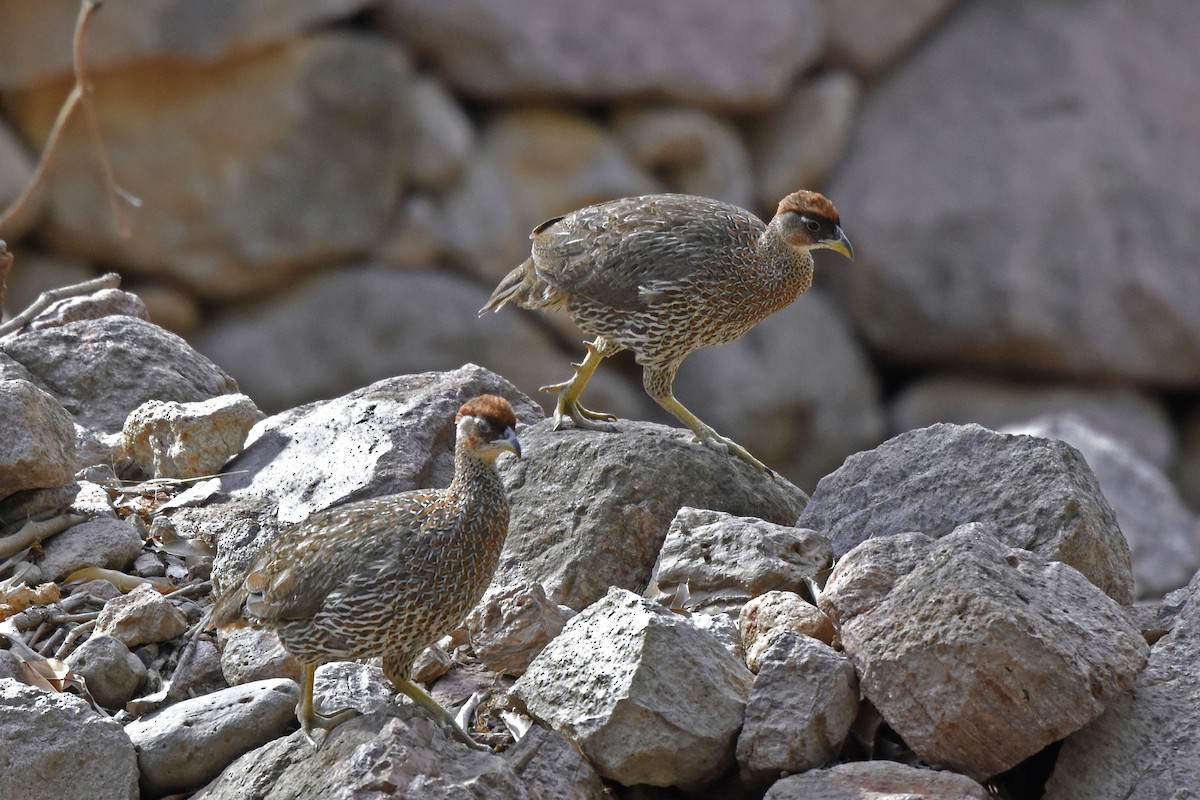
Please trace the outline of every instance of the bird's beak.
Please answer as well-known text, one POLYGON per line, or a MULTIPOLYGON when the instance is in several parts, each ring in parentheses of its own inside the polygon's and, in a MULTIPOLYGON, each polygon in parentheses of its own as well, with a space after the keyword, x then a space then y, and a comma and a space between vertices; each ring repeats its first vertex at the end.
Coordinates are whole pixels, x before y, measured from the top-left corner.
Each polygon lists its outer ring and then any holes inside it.
POLYGON ((836 237, 822 240, 821 245, 837 252, 849 259, 853 261, 853 250, 850 242, 839 226, 836 230, 836 237))
POLYGON ((502 450, 513 453, 519 460, 522 456, 522 452, 520 442, 512 428, 508 428, 505 432, 505 439, 496 439, 495 444, 502 450))

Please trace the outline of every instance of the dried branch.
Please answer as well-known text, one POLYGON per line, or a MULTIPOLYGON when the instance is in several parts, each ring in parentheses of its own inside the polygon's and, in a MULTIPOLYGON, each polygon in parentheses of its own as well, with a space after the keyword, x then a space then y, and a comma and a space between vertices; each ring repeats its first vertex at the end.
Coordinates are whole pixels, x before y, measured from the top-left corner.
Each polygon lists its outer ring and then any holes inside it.
POLYGON ((65 514, 42 521, 29 521, 16 533, 0 538, 0 558, 4 558, 25 548, 59 533, 77 524, 87 521, 89 517, 85 515, 65 514))
POLYGON ((66 298, 87 295, 104 289, 117 288, 120 284, 120 276, 116 273, 108 273, 97 278, 76 284, 43 292, 30 306, 7 322, 0 326, 0 338, 21 330, 39 314, 54 303, 66 298))

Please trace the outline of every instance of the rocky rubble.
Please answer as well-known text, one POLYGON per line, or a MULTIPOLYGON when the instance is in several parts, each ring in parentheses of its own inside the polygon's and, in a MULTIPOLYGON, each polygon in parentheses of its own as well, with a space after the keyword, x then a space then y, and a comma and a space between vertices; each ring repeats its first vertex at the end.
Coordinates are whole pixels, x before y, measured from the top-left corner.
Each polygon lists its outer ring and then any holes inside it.
MULTIPOLYGON (((910 432, 856 456, 821 482, 807 508, 803 492, 655 424, 622 422, 619 433, 552 431, 537 406, 501 377, 469 364, 455 371, 400 376, 257 421, 241 445, 228 443, 258 415, 230 382, 224 395, 184 401, 196 389, 164 379, 160 402, 125 404, 127 422, 88 404, 68 412, 52 386, 13 376, 97 441, 111 442, 109 467, 76 458, 77 478, 55 476, 0 500, 0 544, 13 541, 34 501, 63 526, 36 551, 17 549, 4 562, 0 631, 0 728, 50 730, 59 748, 105 779, 107 796, 265 797, 283 785, 296 797, 351 797, 368 791, 426 797, 561 798, 639 797, 650 785, 695 798, 867 797, 884 789, 927 796, 982 797, 987 785, 1015 796, 1109 797, 1108 786, 1136 786, 1078 766, 1099 747, 1117 772, 1163 792, 1198 769, 1181 747, 1164 763, 1162 742, 1196 738, 1195 704, 1187 673, 1196 580, 1155 607, 1125 608, 1134 574, 1121 529, 1088 462, 1060 440, 945 424, 910 432), (460 401, 485 389, 510 396, 520 416, 525 458, 502 468, 514 509, 506 562, 485 598, 422 674, 442 703, 457 707, 493 753, 469 752, 409 704, 396 699, 377 665, 333 662, 317 670, 318 705, 355 708, 363 715, 331 731, 317 750, 295 728, 298 665, 269 632, 245 627, 213 641, 185 633, 210 599, 211 582, 229 586, 260 543, 282 523, 353 498, 445 482, 449 473, 447 421, 460 401), (205 455, 216 441, 234 453, 215 478, 146 478, 205 455), (154 490, 146 497, 116 480, 115 466, 154 490), (829 576, 831 555, 848 546, 829 576)), ((52 797, 72 774, 33 750, 9 748, 0 757, 25 797, 52 797)), ((18 416, 19 438, 53 462, 55 430, 18 416)), ((203 371, 216 372, 178 338, 156 337, 203 371)), ((1134 569, 1168 540, 1147 539, 1133 554, 1134 569)), ((16 340, 56 330, 51 327, 4 338, 6 352, 27 353, 16 340)), ((99 383, 119 362, 80 365, 99 383)), ((59 324, 118 330, 122 323, 93 319, 59 324)))

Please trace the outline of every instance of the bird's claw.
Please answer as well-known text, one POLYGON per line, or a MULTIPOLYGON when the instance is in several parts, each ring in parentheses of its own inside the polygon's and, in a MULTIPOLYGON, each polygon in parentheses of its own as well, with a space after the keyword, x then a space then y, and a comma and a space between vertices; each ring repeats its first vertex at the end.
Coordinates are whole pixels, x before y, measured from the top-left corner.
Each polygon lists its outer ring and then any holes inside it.
POLYGON ((705 431, 696 431, 695 440, 717 451, 735 456, 746 462, 760 472, 774 480, 778 477, 776 473, 752 455, 743 447, 732 440, 719 434, 715 430, 709 429, 705 431))
POLYGON ((354 717, 360 716, 361 712, 353 708, 346 708, 330 714, 325 714, 314 710, 310 717, 301 718, 301 731, 315 749, 321 747, 313 735, 313 730, 323 730, 327 732, 354 717))
POLYGON ((616 431, 616 427, 611 423, 617 419, 614 415, 598 412, 593 412, 576 403, 569 403, 565 404, 560 402, 556 408, 553 417, 554 422, 553 429, 557 431, 566 427, 568 418, 574 427, 586 430, 592 430, 611 433, 616 431))

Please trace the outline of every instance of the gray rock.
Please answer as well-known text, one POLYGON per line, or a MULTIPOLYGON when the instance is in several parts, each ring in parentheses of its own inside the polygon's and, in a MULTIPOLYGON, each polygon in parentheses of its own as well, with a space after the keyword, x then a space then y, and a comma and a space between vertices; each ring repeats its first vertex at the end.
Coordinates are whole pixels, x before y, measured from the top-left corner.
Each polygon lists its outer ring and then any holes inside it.
MULTIPOLYGON (((88 52, 89 65, 97 70, 158 57, 192 60, 211 61, 295 37, 308 30, 348 16, 370 4, 368 0, 294 0, 277 6, 248 0, 207 7, 202 14, 186 7, 151 4, 145 7, 119 4, 96 15, 91 23, 88 52)), ((68 75, 72 67, 70 34, 80 9, 72 4, 40 3, 19 5, 7 14, 2 46, 7 58, 0 65, 0 86, 11 87, 68 75)))
POLYGON ((885 760, 841 764, 825 769, 819 769, 787 777, 775 783, 765 795, 764 800, 891 800, 895 798, 919 798, 923 800, 988 800, 991 796, 983 786, 967 777, 952 772, 914 767, 885 760))
POLYGON ((817 640, 792 631, 780 631, 760 656, 758 671, 748 697, 744 724, 737 741, 737 758, 743 777, 749 780, 765 781, 784 773, 803 772, 826 764, 837 756, 858 713, 859 699, 857 675, 849 659, 817 640))
POLYGON ((828 539, 814 531, 778 525, 758 519, 738 517, 725 513, 684 507, 673 517, 644 596, 674 610, 737 615, 745 603, 754 597, 776 589, 798 591, 821 571, 832 566, 832 550, 828 539))
POLYGON ((277 679, 245 684, 177 703, 151 716, 127 724, 124 730, 137 748, 142 792, 150 796, 186 792, 204 785, 240 756, 280 736, 294 720, 295 707, 299 697, 299 687, 292 680, 277 679))
POLYGON ((18 656, 10 650, 0 651, 0 679, 13 679, 23 683, 25 676, 24 661, 18 656))
POLYGON ((761 107, 777 99, 793 77, 820 56, 829 12, 825 3, 755 0, 733 6, 719 2, 689 3, 681 7, 667 0, 564 7, 550 0, 511 1, 501 9, 480 0, 390 0, 381 7, 382 22, 418 54, 428 59, 452 87, 467 95, 493 100, 569 99, 588 102, 663 98, 691 105, 742 110, 761 107), (584 30, 601 35, 580 35, 584 30))
POLYGON ((70 482, 75 469, 75 433, 72 419, 55 398, 26 380, 0 380, 0 416, 4 421, 5 434, 0 442, 0 499, 27 489, 57 487, 70 482))
POLYGON ((839 284, 865 337, 890 361, 911 364, 956 364, 976 371, 991 368, 1042 375, 1130 380, 1156 386, 1197 387, 1200 382, 1200 287, 1190 266, 1200 261, 1200 195, 1190 190, 1200 181, 1200 164, 1191 145, 1200 135, 1200 121, 1187 110, 1200 102, 1200 86, 1177 87, 1177 75, 1200 71, 1200 20, 1187 0, 1164 0, 1147 9, 1117 0, 999 3, 968 3, 864 100, 854 139, 828 192, 855 226, 848 229, 860 256, 839 284))
POLYGON ((1134 596, 1129 550, 1115 517, 1087 463, 1077 451, 1063 442, 995 433, 976 425, 939 424, 899 435, 870 451, 851 456, 839 470, 822 479, 797 525, 815 529, 829 537, 839 558, 865 539, 915 530, 937 538, 968 522, 991 523, 1006 543, 1072 565, 1118 602, 1128 605, 1134 596))
POLYGON ((898 433, 942 422, 959 424, 976 423, 993 430, 1048 414, 1073 413, 1082 417, 1090 427, 1119 442, 1161 469, 1166 469, 1175 461, 1178 447, 1173 423, 1163 403, 1148 393, 1127 387, 1092 388, 1061 384, 1022 382, 985 377, 945 373, 908 382, 894 397, 888 410, 891 430, 898 433))
POLYGON ((242 454, 228 464, 221 478, 221 490, 204 508, 179 510, 194 513, 175 516, 178 525, 199 529, 211 524, 222 533, 213 575, 218 587, 234 585, 255 553, 278 530, 278 524, 302 521, 312 513, 345 502, 413 489, 448 485, 453 473, 453 419, 462 403, 483 392, 502 395, 511 401, 524 426, 542 418, 541 409, 504 379, 472 363, 453 371, 400 376, 372 384, 337 399, 299 407, 263 420, 252 429, 242 454))
POLYGON ((736 658, 744 660, 745 654, 737 622, 727 614, 690 613, 687 617, 695 626, 708 633, 715 638, 736 658))
POLYGON ((534 724, 526 734, 504 753, 505 757, 517 772, 533 800, 609 800, 611 796, 599 776, 575 743, 560 734, 534 724))
POLYGON ((109 288, 101 290, 88 295, 66 298, 56 302, 38 314, 28 325, 28 330, 39 330, 61 326, 71 322, 101 318, 107 316, 120 315, 133 317, 147 321, 151 320, 146 306, 138 296, 122 290, 109 288))
POLYGON ((561 632, 571 612, 550 601, 540 583, 526 580, 506 585, 492 585, 465 622, 476 655, 490 671, 517 676, 524 673, 529 664, 548 643, 561 632))
POLYGON ((438 79, 423 74, 414 79, 410 98, 415 135, 410 153, 411 161, 409 169, 412 183, 417 188, 432 192, 447 190, 461 174, 476 143, 471 120, 438 79))
POLYGON ((231 394, 191 403, 150 400, 135 409, 125 421, 122 431, 124 453, 142 473, 151 478, 193 478, 215 474, 230 457, 240 452, 249 430, 263 416, 252 399, 242 394, 231 394))
POLYGON ((5 744, 0 750, 0 774, 4 775, 0 797, 5 799, 87 797, 138 800, 138 771, 134 747, 118 723, 97 713, 81 698, 71 694, 47 692, 9 678, 0 678, 0 738, 5 744))
POLYGON ((464 173, 454 187, 437 199, 444 230, 454 232, 443 241, 448 261, 470 274, 480 277, 489 289, 504 275, 528 256, 530 227, 516 201, 515 190, 490 158, 481 152, 476 152, 467 164, 464 173))
POLYGON ((937 540, 915 533, 871 539, 850 552, 835 568, 818 602, 839 630, 843 647, 859 671, 862 692, 921 759, 983 780, 1006 770, 1098 717, 1109 703, 1128 690, 1146 662, 1148 647, 1118 605, 1071 567, 1004 544, 986 532, 988 526, 975 522, 937 540))
MULTIPOLYGON (((755 208, 754 186, 749 154, 737 130, 731 123, 695 108, 669 106, 663 107, 639 107, 620 111, 613 119, 614 131, 623 147, 631 154, 636 165, 646 174, 662 177, 668 190, 718 199, 748 209, 755 208)), ((771 202, 776 203, 784 195, 780 195, 771 202)))
POLYGON ((690 622, 623 589, 613 588, 606 596, 573 618, 532 664, 512 689, 534 718, 575 739, 602 776, 626 785, 678 786, 694 790, 718 778, 732 763, 737 732, 741 725, 752 675, 719 641, 690 622))
POLYGON ((1200 577, 1179 593, 1186 599, 1172 631, 1157 642, 1150 654, 1149 663, 1136 682, 1131 693, 1114 700, 1098 720, 1067 738, 1059 754, 1054 772, 1046 786, 1045 800, 1125 800, 1129 798, 1184 798, 1200 784, 1200 699, 1197 695, 1200 678, 1200 577))
POLYGON ((146 321, 126 316, 112 316, 82 321, 47 330, 27 332, 0 340, 0 349, 28 369, 40 387, 52 393, 82 426, 108 432, 118 432, 130 412, 148 400, 191 402, 239 391, 233 379, 180 338, 146 321))
POLYGON ((788 525, 804 506, 805 494, 782 479, 763 476, 743 461, 692 441, 691 431, 621 419, 615 433, 569 429, 554 431, 550 419, 520 431, 524 455, 520 461, 506 459, 498 465, 511 505, 510 531, 494 582, 505 583, 524 577, 542 582, 552 600, 578 610, 603 596, 612 585, 640 592, 645 589, 672 519, 681 507, 706 508, 788 525))
POLYGON ((1007 432, 1062 440, 1079 450, 1094 472, 1105 497, 1112 506, 1131 553, 1135 593, 1139 599, 1160 597, 1167 592, 1185 585, 1200 567, 1200 521, 1182 502, 1168 478, 1156 467, 1119 442, 1098 431, 1076 414, 1066 413, 1045 416, 1006 428, 1007 432))
MULTIPOLYGON (((411 69, 405 52, 380 37, 330 30, 210 65, 165 58, 149 71, 140 63, 91 75, 98 93, 109 98, 95 107, 113 169, 123 188, 142 199, 137 213, 129 213, 127 236, 99 208, 107 208, 111 194, 104 181, 95 180, 95 145, 87 125, 65 127, 43 185, 48 197, 46 221, 39 231, 52 248, 96 262, 120 264, 124 274, 176 284, 205 299, 241 299, 286 286, 312 267, 364 253, 386 229, 406 176, 411 141, 408 97, 411 69), (169 99, 171 112, 146 98, 169 99)), ((6 94, 6 114, 30 141, 44 141, 61 103, 61 86, 51 83, 6 94)))
POLYGON ((127 594, 107 601, 96 620, 95 633, 113 636, 130 648, 144 644, 169 641, 183 634, 190 627, 184 614, 150 585, 141 584, 127 594))
POLYGON ((778 631, 790 631, 805 635, 829 645, 833 644, 835 633, 831 621, 821 610, 795 593, 786 591, 770 591, 752 599, 743 606, 738 618, 738 629, 748 667, 755 672, 759 671, 760 660, 778 631))
MULTIPOLYGON (((676 396, 700 418, 740 444, 769 466, 807 490, 842 463, 848 454, 877 445, 884 436, 884 419, 877 380, 869 360, 843 316, 819 289, 812 289, 732 343, 693 352, 684 363, 674 385, 676 396)), ((859 268, 841 263, 841 256, 818 254, 818 273, 859 268)))
POLYGON ((108 635, 94 635, 67 657, 66 662, 74 673, 83 677, 92 696, 100 705, 110 709, 122 709, 145 680, 147 673, 146 665, 120 640, 108 635))
POLYGON ((134 525, 107 514, 73 526, 43 542, 43 556, 23 578, 30 582, 60 581, 83 567, 96 567, 123 570, 129 567, 142 550, 142 538, 134 525))
POLYGON ((298 732, 250 752, 228 767, 216 780, 194 796, 194 800, 264 800, 283 796, 297 800, 355 800, 366 797, 409 797, 424 800, 540 800, 525 788, 519 775, 504 757, 472 750, 446 734, 442 728, 408 705, 349 720, 331 731, 317 750, 298 732))
POLYGON ((277 634, 269 629, 256 626, 245 626, 222 632, 220 637, 221 649, 220 658, 221 670, 225 680, 231 686, 273 678, 288 678, 298 682, 301 677, 301 666, 297 659, 284 648, 277 634))
POLYGON ((959 0, 835 0, 830 25, 827 58, 833 63, 853 70, 864 78, 874 78, 899 58, 932 29, 959 4, 959 0))
POLYGON ((318 709, 324 713, 335 713, 341 709, 351 708, 363 714, 369 714, 389 706, 397 694, 379 666, 350 662, 331 662, 319 666, 315 672, 314 687, 314 700, 318 709))

